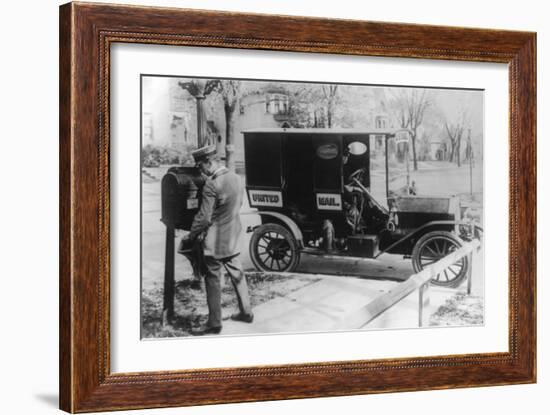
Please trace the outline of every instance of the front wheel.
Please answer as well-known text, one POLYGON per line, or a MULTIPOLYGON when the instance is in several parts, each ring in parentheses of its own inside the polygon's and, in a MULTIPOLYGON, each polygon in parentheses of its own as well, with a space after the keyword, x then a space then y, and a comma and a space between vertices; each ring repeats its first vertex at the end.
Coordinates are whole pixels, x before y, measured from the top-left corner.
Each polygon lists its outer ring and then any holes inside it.
MULTIPOLYGON (((451 232, 443 231, 435 231, 426 234, 419 239, 413 248, 412 257, 412 261, 415 272, 419 272, 460 248, 464 244, 461 240, 451 232)), ((464 280, 467 276, 471 266, 469 256, 465 256, 460 259, 434 276, 431 282, 434 285, 452 288, 458 287, 464 280)))
POLYGON ((249 248, 251 260, 257 269, 261 271, 284 272, 291 272, 297 267, 300 258, 300 254, 297 241, 288 229, 278 224, 268 223, 260 226, 255 229, 251 238, 249 248))

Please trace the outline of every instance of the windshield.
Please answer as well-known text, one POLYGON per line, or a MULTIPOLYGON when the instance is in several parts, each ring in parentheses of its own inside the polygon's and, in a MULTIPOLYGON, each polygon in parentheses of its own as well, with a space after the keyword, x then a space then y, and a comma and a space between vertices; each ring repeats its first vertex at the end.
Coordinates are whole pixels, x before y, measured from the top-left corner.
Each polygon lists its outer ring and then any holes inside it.
POLYGON ((370 140, 371 148, 370 165, 371 163, 371 193, 376 200, 382 205, 387 207, 387 196, 391 197, 409 195, 414 195, 417 193, 416 184, 416 173, 414 169, 413 157, 407 132, 393 136, 389 136, 384 134, 372 135, 370 140))
POLYGON ((425 138, 416 140, 415 147, 409 133, 402 134, 397 133, 386 140, 386 136, 375 136, 371 154, 371 192, 381 204, 387 206, 386 193, 389 198, 406 196, 441 197, 459 196, 465 203, 478 197, 482 182, 483 174, 481 168, 471 156, 472 152, 464 151, 465 156, 453 162, 449 161, 449 150, 447 141, 434 138, 430 141, 425 138))

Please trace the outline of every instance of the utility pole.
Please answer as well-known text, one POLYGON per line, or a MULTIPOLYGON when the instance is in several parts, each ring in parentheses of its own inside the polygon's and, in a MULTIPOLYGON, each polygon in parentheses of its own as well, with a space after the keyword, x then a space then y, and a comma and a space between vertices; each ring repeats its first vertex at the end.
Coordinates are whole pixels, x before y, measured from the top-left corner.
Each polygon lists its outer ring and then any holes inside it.
POLYGON ((207 96, 214 91, 217 83, 200 79, 187 82, 180 82, 178 83, 180 87, 188 92, 196 101, 197 135, 197 147, 202 147, 208 144, 207 141, 207 123, 204 107, 204 102, 207 96))
POLYGON ((408 194, 410 190, 410 176, 409 153, 409 142, 408 140, 405 142, 406 146, 406 176, 407 194, 408 194))
POLYGON ((386 186, 386 200, 389 196, 389 173, 388 154, 388 141, 390 137, 386 134, 384 142, 385 142, 385 166, 386 186))
POLYGON ((197 121, 197 147, 200 148, 207 145, 206 140, 206 117, 205 117, 203 104, 206 97, 202 94, 195 97, 196 101, 197 121))
POLYGON ((471 140, 471 128, 469 128, 468 131, 468 136, 469 156, 469 161, 470 181, 470 195, 473 196, 473 168, 472 164, 473 160, 473 148, 471 140))

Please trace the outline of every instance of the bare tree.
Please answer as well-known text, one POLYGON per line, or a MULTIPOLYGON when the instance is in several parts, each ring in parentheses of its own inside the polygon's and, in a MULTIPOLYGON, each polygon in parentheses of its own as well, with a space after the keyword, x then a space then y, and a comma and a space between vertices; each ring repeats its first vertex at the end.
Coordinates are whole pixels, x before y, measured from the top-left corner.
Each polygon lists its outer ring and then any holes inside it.
POLYGON ((289 98, 289 105, 287 111, 288 121, 291 126, 295 128, 301 128, 310 127, 310 115, 308 106, 303 97, 304 90, 301 84, 283 84, 284 89, 289 98))
POLYGON ((218 81, 217 90, 222 97, 225 116, 226 153, 226 165, 231 170, 235 169, 233 153, 234 155, 234 144, 233 133, 234 117, 241 94, 241 82, 236 80, 223 80, 218 81))
POLYGON ((325 127, 325 108, 321 88, 313 84, 286 84, 285 89, 289 96, 289 121, 292 126, 300 128, 309 128, 307 127, 321 128, 325 127))
POLYGON ((466 110, 459 111, 458 117, 453 121, 446 119, 445 122, 445 130, 450 141, 451 149, 449 159, 450 163, 456 161, 459 168, 461 165, 461 158, 460 154, 461 150, 461 144, 463 135, 467 122, 466 110))
POLYGON ((197 105, 198 145, 200 147, 207 144, 205 139, 206 133, 206 119, 203 107, 203 100, 209 95, 215 93, 219 94, 223 104, 225 119, 226 164, 228 168, 234 170, 234 161, 233 157, 234 149, 233 131, 234 117, 237 108, 241 93, 241 82, 236 80, 209 80, 205 81, 197 80, 193 80, 188 82, 180 82, 179 86, 187 91, 196 99, 197 105))
MULTIPOLYGON (((404 129, 408 128, 408 114, 406 106, 406 100, 403 95, 394 92, 390 94, 389 107, 391 112, 399 128, 404 129)), ((409 149, 409 143, 406 143, 406 147, 403 145, 399 145, 392 141, 395 148, 397 158, 400 162, 404 161, 405 157, 408 157, 409 149)))
POLYGON ((337 106, 340 101, 339 85, 325 84, 321 85, 311 84, 288 84, 284 86, 288 92, 290 100, 290 105, 289 112, 291 124, 298 127, 331 128, 334 126, 335 122, 337 106))
POLYGON ((338 85, 330 84, 322 84, 321 88, 326 105, 327 123, 327 128, 332 128, 334 121, 334 115, 337 102, 339 97, 338 92, 338 85))
POLYGON ((197 123, 197 146, 201 147, 207 144, 206 139, 206 116, 204 111, 203 102, 205 98, 217 89, 219 81, 213 80, 207 80, 198 79, 185 82, 178 82, 178 85, 189 93, 196 101, 197 123))
POLYGON ((468 132, 466 144, 465 159, 465 161, 469 160, 471 162, 473 158, 473 146, 471 134, 471 128, 468 128, 468 132))
POLYGON ((410 134, 412 147, 413 159, 413 166, 414 170, 418 170, 417 143, 419 128, 423 123, 427 110, 431 104, 431 99, 428 90, 415 88, 402 88, 393 94, 392 104, 394 116, 400 127, 408 129, 410 134))
POLYGON ((393 97, 390 102, 390 108, 392 109, 393 115, 397 122, 397 125, 402 129, 408 128, 408 124, 409 124, 407 107, 406 102, 407 102, 406 97, 402 94, 393 94, 393 97))
POLYGON ((423 89, 421 90, 413 89, 405 95, 406 99, 406 106, 408 121, 408 128, 411 135, 413 155, 413 167, 415 171, 418 170, 416 142, 418 134, 418 129, 422 123, 427 109, 430 104, 427 94, 427 90, 423 89))

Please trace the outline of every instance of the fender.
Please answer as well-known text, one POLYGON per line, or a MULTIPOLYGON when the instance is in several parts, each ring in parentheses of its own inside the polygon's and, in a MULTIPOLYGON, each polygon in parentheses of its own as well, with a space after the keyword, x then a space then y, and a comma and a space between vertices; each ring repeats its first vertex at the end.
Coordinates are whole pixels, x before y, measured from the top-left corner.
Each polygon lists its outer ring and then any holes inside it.
MULTIPOLYGON (((426 223, 392 244, 382 251, 381 251, 373 258, 377 258, 381 255, 389 251, 395 247, 399 245, 405 241, 416 235, 421 231, 425 230, 427 228, 435 226, 446 225, 451 225, 456 226, 461 225, 469 225, 471 224, 462 221, 446 220, 440 220, 436 221, 431 221, 426 223)), ((475 229, 481 232, 484 230, 480 226, 474 225, 475 229)))
POLYGON ((284 223, 284 224, 291 232, 298 243, 299 248, 303 248, 303 234, 294 220, 283 214, 277 212, 267 211, 259 211, 253 213, 263 216, 270 216, 275 218, 284 223))

